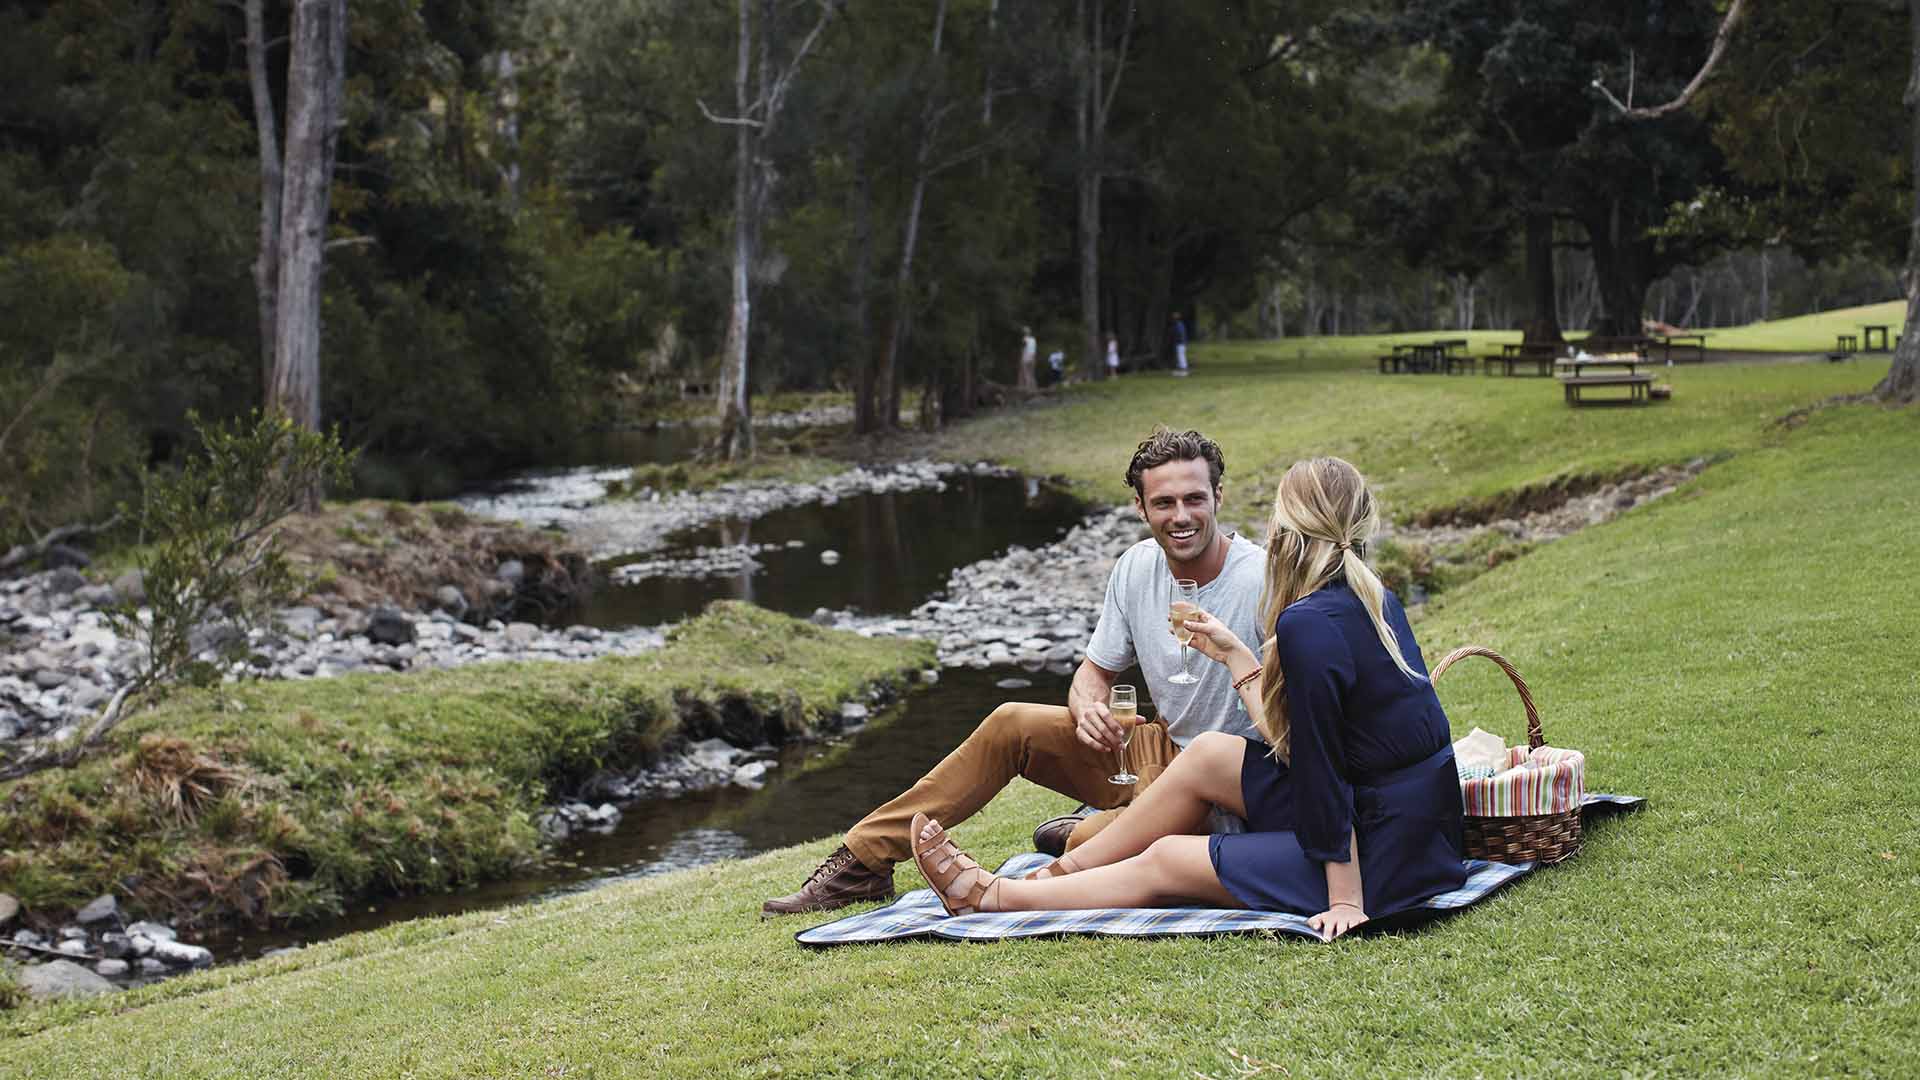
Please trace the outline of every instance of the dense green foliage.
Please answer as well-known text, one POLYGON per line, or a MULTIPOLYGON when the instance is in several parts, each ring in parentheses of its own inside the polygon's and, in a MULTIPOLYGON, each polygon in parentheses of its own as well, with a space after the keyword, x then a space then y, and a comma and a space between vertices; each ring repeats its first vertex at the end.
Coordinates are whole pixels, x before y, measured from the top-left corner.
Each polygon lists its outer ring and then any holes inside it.
MULTIPOLYGON (((1790 245, 1809 256, 1874 260, 1804 292, 1862 300, 1885 286, 1906 175, 1899 126, 1882 122, 1899 93, 1900 18, 1833 4, 1794 5, 1753 15, 1701 108, 1640 125, 1621 121, 1586 84, 1595 77, 1643 102, 1671 94, 1703 59, 1722 10, 1714 0, 1618 5, 1476 1, 1045 5, 979 0, 884 5, 851 0, 796 72, 782 120, 756 166, 772 179, 751 277, 753 390, 861 388, 880 372, 929 425, 969 413, 1014 380, 1021 325, 1085 370, 1076 201, 1088 175, 1100 176, 1097 323, 1116 333, 1129 368, 1163 363, 1169 314, 1180 309, 1197 332, 1385 329, 1518 323, 1515 296, 1581 259, 1597 326, 1635 329, 1649 282, 1731 245, 1790 245), (1077 102, 1096 47, 1106 127, 1081 150, 1077 102), (1528 217, 1545 224, 1546 264, 1519 257, 1528 217), (1100 34, 1083 34, 1079 7, 1100 15, 1100 34)), ((352 6, 347 107, 334 180, 323 311, 322 414, 359 453, 356 485, 370 495, 439 494, 510 464, 552 458, 585 427, 653 413, 684 388, 712 388, 728 313, 733 175, 732 85, 739 29, 733 6, 640 0, 383 0, 352 6)), ((262 401, 262 362, 253 273, 262 184, 242 4, 159 0, 125 12, 102 0, 39 0, 0 11, 0 543, 107 515, 147 463, 177 461, 189 411, 227 419, 262 401)), ((816 15, 810 3, 755 5, 770 59, 789 55, 816 15)), ((288 2, 266 0, 268 96, 284 107, 288 2)))
POLYGON ((719 723, 734 702, 765 718, 759 737, 778 740, 811 732, 845 700, 874 682, 897 682, 932 658, 925 643, 859 638, 730 601, 679 627, 661 651, 584 663, 525 662, 399 675, 356 675, 310 682, 257 682, 183 692, 128 720, 113 736, 110 754, 0 787, 0 888, 41 914, 73 908, 104 891, 117 891, 136 911, 213 920, 315 917, 361 897, 440 889, 505 875, 543 857, 533 820, 541 806, 596 769, 636 764, 685 727, 719 723))

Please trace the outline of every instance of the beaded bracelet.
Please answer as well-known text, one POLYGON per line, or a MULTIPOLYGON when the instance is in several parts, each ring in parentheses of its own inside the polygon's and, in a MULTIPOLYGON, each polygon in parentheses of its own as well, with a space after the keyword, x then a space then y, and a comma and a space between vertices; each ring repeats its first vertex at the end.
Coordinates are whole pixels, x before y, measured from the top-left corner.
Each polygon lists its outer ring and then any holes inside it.
POLYGON ((1248 673, 1232 683, 1232 688, 1236 691, 1240 690, 1247 684, 1260 676, 1262 672, 1262 667, 1258 665, 1248 673))

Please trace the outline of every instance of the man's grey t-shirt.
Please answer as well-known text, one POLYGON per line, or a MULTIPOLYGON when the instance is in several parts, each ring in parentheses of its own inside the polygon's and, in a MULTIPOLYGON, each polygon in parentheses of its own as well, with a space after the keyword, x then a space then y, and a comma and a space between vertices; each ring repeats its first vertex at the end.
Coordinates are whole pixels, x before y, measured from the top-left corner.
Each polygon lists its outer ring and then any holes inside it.
MULTIPOLYGON (((1158 715, 1175 744, 1183 748, 1202 731, 1217 730, 1259 739, 1226 667, 1192 649, 1187 667, 1200 681, 1182 686, 1166 681, 1181 669, 1181 647, 1167 626, 1174 579, 1162 548, 1151 537, 1134 545, 1119 558, 1110 576, 1102 614, 1085 651, 1088 658, 1098 666, 1118 673, 1138 661, 1158 715)), ((1198 589, 1199 607, 1231 628, 1257 655, 1267 636, 1259 624, 1259 609, 1264 583, 1264 550, 1236 534, 1232 536, 1222 573, 1198 589)))

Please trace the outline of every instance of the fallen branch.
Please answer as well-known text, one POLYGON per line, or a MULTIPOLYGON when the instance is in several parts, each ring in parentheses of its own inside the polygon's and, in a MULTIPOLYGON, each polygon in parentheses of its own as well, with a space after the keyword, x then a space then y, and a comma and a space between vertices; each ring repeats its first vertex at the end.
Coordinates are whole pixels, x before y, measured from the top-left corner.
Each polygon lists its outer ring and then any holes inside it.
POLYGON ((0 558, 0 574, 39 558, 54 546, 76 537, 104 532, 118 526, 123 516, 117 513, 105 522, 61 526, 51 531, 34 543, 17 545, 0 558))

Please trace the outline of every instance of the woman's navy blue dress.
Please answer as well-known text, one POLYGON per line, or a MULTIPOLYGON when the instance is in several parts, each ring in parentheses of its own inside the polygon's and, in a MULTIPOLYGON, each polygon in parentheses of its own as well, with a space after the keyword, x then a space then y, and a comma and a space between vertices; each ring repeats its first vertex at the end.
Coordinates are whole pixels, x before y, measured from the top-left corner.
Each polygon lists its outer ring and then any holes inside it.
MULTIPOLYGON (((1358 596, 1341 579, 1289 606, 1277 619, 1275 634, 1290 715, 1291 765, 1274 760, 1263 743, 1248 740, 1241 776, 1249 833, 1212 836, 1210 855, 1221 884, 1248 908, 1311 915, 1328 909, 1325 863, 1350 859, 1349 831, 1357 834, 1365 910, 1372 919, 1394 914, 1462 885, 1462 802, 1447 720, 1428 680, 1410 680, 1393 664, 1358 596)), ((1398 598, 1386 592, 1384 610, 1409 666, 1425 677, 1426 668, 1398 598)))

